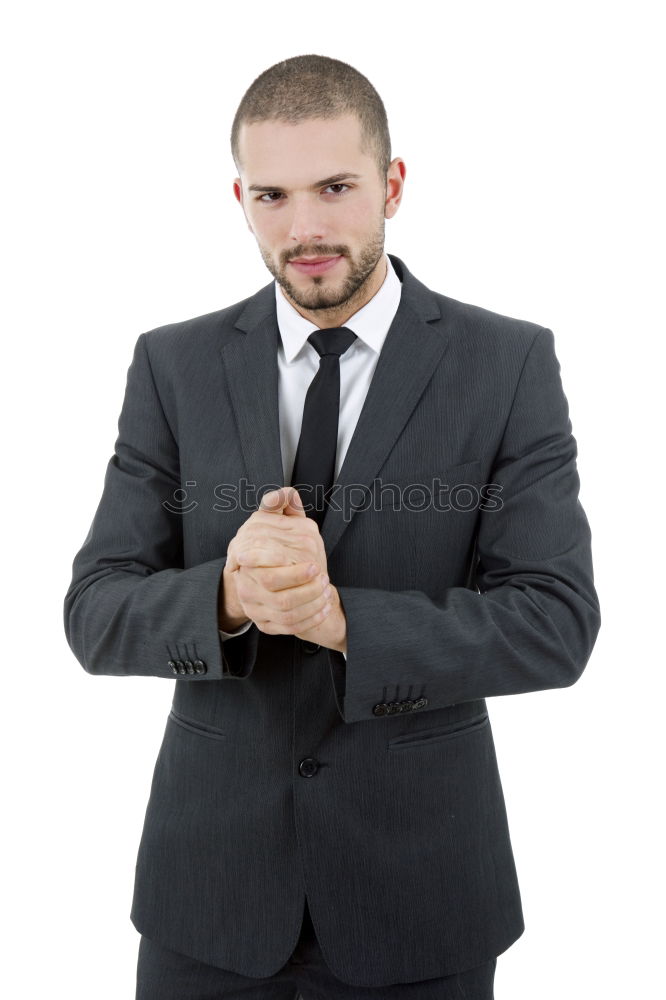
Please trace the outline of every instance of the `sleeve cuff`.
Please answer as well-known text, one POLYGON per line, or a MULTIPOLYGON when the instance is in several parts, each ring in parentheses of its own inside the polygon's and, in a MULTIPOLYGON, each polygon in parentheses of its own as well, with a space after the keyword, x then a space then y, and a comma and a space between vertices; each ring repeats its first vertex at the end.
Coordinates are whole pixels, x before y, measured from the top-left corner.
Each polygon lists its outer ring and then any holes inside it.
POLYGON ((240 635, 247 631, 252 625, 252 620, 248 620, 244 625, 240 627, 236 630, 231 632, 226 632, 220 629, 218 629, 220 636, 223 641, 227 639, 235 636, 240 635))

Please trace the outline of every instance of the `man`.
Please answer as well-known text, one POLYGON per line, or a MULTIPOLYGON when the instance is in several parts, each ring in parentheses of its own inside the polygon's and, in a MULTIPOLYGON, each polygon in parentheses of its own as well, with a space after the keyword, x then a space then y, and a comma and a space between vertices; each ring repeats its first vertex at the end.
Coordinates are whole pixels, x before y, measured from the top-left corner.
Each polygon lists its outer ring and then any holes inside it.
POLYGON ((384 105, 369 81, 346 63, 312 54, 279 62, 253 81, 233 123, 234 192, 274 282, 226 309, 139 335, 128 377, 118 434, 95 519, 75 561, 65 604, 65 630, 71 648, 88 673, 176 678, 172 705, 155 769, 137 863, 131 918, 140 935, 137 998, 265 997, 404 998, 492 998, 496 959, 525 928, 486 698, 568 686, 582 675, 600 628, 588 523, 578 498, 577 453, 550 329, 455 300, 425 287, 396 255, 384 253, 384 221, 398 211, 405 178, 404 160, 392 159, 384 105))

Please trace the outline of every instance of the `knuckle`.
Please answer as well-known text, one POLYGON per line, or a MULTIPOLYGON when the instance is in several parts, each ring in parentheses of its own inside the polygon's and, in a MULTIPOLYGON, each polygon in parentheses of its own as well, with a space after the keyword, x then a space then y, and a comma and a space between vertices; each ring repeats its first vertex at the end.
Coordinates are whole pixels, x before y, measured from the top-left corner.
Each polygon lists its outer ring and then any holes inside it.
POLYGON ((281 594, 277 594, 275 598, 275 602, 278 610, 282 613, 288 612, 290 609, 288 598, 281 594))

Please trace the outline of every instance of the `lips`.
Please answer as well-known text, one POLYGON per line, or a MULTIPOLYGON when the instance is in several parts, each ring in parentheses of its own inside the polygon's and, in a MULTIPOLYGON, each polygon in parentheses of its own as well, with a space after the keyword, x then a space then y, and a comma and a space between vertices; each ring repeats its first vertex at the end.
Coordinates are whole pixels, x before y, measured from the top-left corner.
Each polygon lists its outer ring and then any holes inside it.
POLYGON ((319 274, 329 270, 337 264, 342 259, 341 255, 336 256, 311 263, 304 261, 293 260, 289 262, 295 269, 305 274, 319 274))

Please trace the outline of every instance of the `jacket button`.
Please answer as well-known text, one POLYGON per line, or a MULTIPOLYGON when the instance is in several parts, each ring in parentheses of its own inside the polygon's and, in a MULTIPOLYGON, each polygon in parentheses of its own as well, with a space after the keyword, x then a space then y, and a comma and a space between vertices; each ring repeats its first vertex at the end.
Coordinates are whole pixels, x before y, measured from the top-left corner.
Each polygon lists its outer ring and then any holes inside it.
POLYGON ((203 674, 207 672, 207 667, 205 662, 201 659, 197 659, 193 661, 194 672, 198 674, 203 674))
POLYGON ((422 696, 414 702, 414 708, 417 709, 428 706, 428 699, 422 696))
POLYGON ((173 674, 178 674, 178 668, 176 662, 172 660, 168 660, 168 664, 171 668, 173 674))
POLYGON ((176 663, 178 674, 182 675, 186 673, 186 668, 184 662, 179 659, 175 661, 176 663))
POLYGON ((188 659, 184 661, 184 663, 185 667, 188 674, 193 674, 194 672, 194 666, 192 661, 188 659))
POLYGON ((305 653, 309 654, 313 654, 320 650, 321 645, 308 641, 303 640, 302 643, 302 648, 305 653))
POLYGON ((374 705, 372 711, 375 716, 385 716, 388 712, 388 708, 386 703, 378 703, 374 705))
POLYGON ((318 771, 318 763, 314 758, 306 757, 299 763, 299 772, 302 776, 309 777, 313 776, 318 771))

